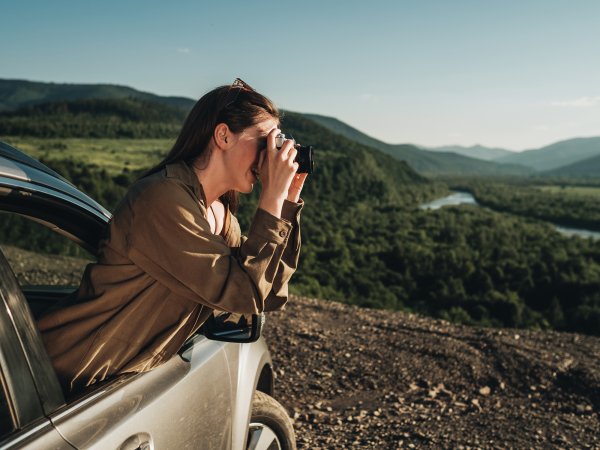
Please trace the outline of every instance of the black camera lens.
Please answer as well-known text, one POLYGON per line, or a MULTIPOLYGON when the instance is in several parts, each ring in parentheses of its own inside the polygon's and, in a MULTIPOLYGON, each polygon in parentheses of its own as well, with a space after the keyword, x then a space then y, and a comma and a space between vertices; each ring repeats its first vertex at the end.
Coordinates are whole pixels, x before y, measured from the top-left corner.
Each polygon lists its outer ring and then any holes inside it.
POLYGON ((306 173, 310 174, 313 173, 314 166, 313 155, 313 146, 300 146, 300 145, 296 147, 297 153, 295 161, 299 164, 298 168, 297 173, 306 173))

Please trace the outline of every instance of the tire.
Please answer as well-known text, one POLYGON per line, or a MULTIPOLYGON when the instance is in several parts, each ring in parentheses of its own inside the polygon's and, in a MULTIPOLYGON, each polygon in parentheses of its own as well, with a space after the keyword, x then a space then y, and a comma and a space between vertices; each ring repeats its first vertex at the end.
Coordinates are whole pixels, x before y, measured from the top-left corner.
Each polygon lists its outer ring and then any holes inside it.
POLYGON ((291 420, 283 406, 270 396, 257 390, 254 395, 247 444, 247 450, 296 450, 296 445, 293 427, 291 420))

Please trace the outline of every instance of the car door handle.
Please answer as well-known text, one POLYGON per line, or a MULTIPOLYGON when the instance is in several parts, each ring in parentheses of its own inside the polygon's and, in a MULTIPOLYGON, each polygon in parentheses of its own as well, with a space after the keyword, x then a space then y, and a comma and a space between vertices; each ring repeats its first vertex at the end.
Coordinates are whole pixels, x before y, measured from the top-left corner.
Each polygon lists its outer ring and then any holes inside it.
POLYGON ((153 450, 153 444, 152 446, 150 435, 146 433, 141 433, 128 437, 118 448, 118 450, 153 450))

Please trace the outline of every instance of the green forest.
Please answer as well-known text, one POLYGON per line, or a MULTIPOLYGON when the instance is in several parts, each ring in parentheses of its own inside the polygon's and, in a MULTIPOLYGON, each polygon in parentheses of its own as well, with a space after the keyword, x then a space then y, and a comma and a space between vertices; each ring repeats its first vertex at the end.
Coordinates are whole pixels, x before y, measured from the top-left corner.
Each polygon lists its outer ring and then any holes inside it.
MULTIPOLYGON (((562 201, 560 195, 524 178, 517 182, 509 180, 433 180, 417 174, 407 164, 377 150, 331 132, 300 114, 287 113, 281 129, 301 143, 315 145, 316 170, 309 180, 303 194, 306 204, 302 218, 303 250, 299 269, 292 282, 292 290, 299 294, 370 307, 411 311, 465 324, 564 330, 600 335, 600 242, 562 236, 546 220, 598 229, 598 204, 582 196, 562 201), (468 206, 448 207, 433 211, 419 210, 419 204, 447 195, 455 187, 467 189, 491 209, 468 206)), ((38 151, 44 162, 111 210, 143 167, 124 167, 119 171, 53 153, 48 146, 38 151)), ((243 196, 239 217, 243 229, 247 229, 260 192, 255 191, 251 196, 243 196)), ((58 122, 54 130, 65 130, 71 113, 60 109, 51 122, 58 122)), ((146 118, 121 114, 122 126, 144 122, 146 118)), ((151 165, 159 156, 153 147, 146 165, 151 165)), ((2 140, 11 143, 11 136, 2 131, 2 140)), ((120 134, 110 131, 101 137, 114 137, 120 134)), ((84 126, 81 136, 93 137, 84 126)), ((154 131, 149 130, 142 138, 152 138, 154 131)), ((53 142, 65 135, 55 133, 53 142)), ((8 224, 2 225, 6 237, 8 224)))
POLYGON ((492 209, 527 217, 533 217, 560 225, 600 231, 600 179, 596 182, 589 181, 584 183, 580 180, 556 179, 507 179, 502 182, 492 180, 472 179, 451 182, 452 188, 470 192, 476 198, 479 203, 492 209))
POLYGON ((48 138, 53 137, 114 138, 175 138, 186 114, 183 109, 133 98, 125 99, 93 99, 62 101, 45 103, 25 107, 12 111, 0 112, 0 136, 28 136, 48 138))

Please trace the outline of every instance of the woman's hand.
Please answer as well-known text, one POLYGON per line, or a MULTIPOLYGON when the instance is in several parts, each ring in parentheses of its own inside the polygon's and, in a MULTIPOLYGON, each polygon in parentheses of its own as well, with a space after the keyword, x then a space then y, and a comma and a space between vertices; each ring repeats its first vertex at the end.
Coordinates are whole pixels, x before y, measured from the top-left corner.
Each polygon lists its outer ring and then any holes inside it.
POLYGON ((303 183, 303 179, 299 179, 293 184, 298 167, 298 163, 294 162, 296 157, 297 151, 294 147, 295 141, 287 139, 279 150, 276 146, 275 139, 280 130, 274 128, 267 137, 267 146, 264 154, 261 155, 262 161, 260 165, 260 178, 262 185, 262 190, 258 206, 277 217, 281 217, 281 212, 284 200, 292 198, 299 195, 303 183), (295 186, 291 192, 292 185, 295 186))
POLYGON ((287 200, 293 202, 297 203, 300 198, 300 194, 308 174, 306 173, 300 173, 295 175, 290 185, 288 192, 287 200))

